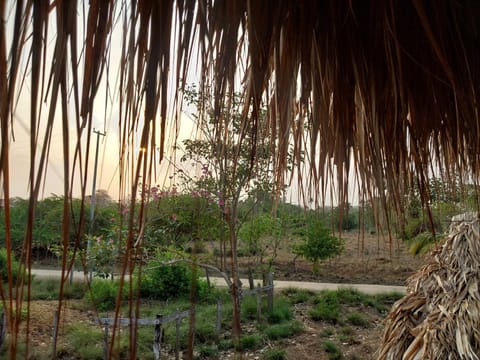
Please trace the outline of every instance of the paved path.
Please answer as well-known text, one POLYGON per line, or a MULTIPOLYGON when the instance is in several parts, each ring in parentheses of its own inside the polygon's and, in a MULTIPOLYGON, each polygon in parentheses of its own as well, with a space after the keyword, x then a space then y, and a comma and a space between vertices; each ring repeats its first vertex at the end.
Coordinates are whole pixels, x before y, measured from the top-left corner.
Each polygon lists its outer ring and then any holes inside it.
MULTIPOLYGON (((402 293, 406 293, 406 288, 403 286, 385 285, 365 284, 346 284, 314 282, 288 281, 278 280, 274 280, 274 285, 276 289, 296 288, 314 291, 331 290, 335 290, 343 288, 352 288, 367 294, 375 294, 395 292, 402 293)), ((32 269, 32 273, 39 278, 60 278, 62 271, 49 269, 32 269)), ((211 283, 219 287, 226 287, 225 279, 221 278, 215 277, 210 277, 211 283)), ((74 271, 74 280, 81 281, 85 279, 84 271, 74 271)), ((241 279, 242 283, 247 286, 249 280, 245 279, 241 279)), ((254 280, 255 284, 261 283, 261 280, 254 280)))

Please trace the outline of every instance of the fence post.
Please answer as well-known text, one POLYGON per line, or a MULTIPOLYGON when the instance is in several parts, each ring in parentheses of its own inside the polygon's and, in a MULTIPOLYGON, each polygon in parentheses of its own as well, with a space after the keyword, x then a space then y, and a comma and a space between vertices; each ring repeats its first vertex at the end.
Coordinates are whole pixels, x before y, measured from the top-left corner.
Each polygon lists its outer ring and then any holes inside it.
POLYGON ((205 268, 205 273, 207 282, 209 289, 211 286, 210 278, 209 276, 209 272, 207 268, 205 268))
POLYGON ((52 359, 56 359, 56 343, 57 339, 58 323, 58 311, 55 311, 54 314, 53 322, 52 335, 52 359))
MULTIPOLYGON (((176 317, 175 321, 176 331, 175 350, 175 359, 178 360, 179 360, 179 350, 180 346, 179 342, 180 332, 180 313, 177 307, 176 313, 176 317)), ((208 270, 207 273, 208 275, 208 270)))
MULTIPOLYGON (((257 322, 260 322, 261 320, 261 315, 262 309, 261 311, 262 303, 262 298, 261 293, 259 290, 256 294, 257 312, 257 322)), ((258 288, 260 289, 260 285, 258 288)))
POLYGON ((4 310, 2 310, 0 314, 1 318, 0 323, 0 348, 3 344, 5 336, 6 324, 6 315, 4 310))
POLYGON ((162 315, 158 314, 157 313, 156 318, 157 322, 156 322, 154 330, 154 340, 153 345, 154 359, 156 360, 160 360, 161 349, 162 333, 162 325, 161 321, 162 319, 162 315))
POLYGON ((273 274, 274 273, 270 272, 268 274, 268 286, 271 286, 271 288, 268 292, 268 311, 270 311, 270 313, 273 309, 273 298, 274 292, 273 283, 274 285, 273 278, 273 274))
POLYGON ((104 333, 104 352, 105 360, 108 360, 109 358, 109 343, 108 339, 109 335, 108 324, 105 324, 104 333))
POLYGON ((255 285, 254 284, 253 273, 251 269, 249 269, 248 274, 249 287, 251 290, 254 289, 255 285))
POLYGON ((220 334, 222 319, 222 301, 221 299, 217 299, 217 311, 216 324, 216 328, 217 338, 219 338, 220 334))

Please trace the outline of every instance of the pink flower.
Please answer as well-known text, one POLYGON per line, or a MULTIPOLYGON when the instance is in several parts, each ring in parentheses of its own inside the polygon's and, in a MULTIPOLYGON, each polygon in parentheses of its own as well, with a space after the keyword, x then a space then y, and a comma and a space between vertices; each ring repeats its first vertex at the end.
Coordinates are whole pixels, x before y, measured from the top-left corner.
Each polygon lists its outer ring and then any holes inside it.
POLYGON ((177 221, 177 217, 176 214, 172 214, 171 218, 173 221, 177 221))

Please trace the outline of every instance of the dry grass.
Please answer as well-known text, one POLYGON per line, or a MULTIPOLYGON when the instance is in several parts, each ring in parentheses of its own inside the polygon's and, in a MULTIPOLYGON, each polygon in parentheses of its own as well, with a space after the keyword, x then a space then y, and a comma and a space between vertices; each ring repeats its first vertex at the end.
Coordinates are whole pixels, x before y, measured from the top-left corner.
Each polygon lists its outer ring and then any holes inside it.
POLYGON ((435 359, 441 354, 444 359, 478 359, 480 352, 480 296, 479 292, 480 276, 478 270, 480 266, 480 226, 479 219, 454 225, 445 244, 440 248, 433 252, 427 264, 408 280, 408 294, 394 305, 387 318, 382 347, 379 352, 379 359, 403 359, 407 360, 420 359, 435 359))

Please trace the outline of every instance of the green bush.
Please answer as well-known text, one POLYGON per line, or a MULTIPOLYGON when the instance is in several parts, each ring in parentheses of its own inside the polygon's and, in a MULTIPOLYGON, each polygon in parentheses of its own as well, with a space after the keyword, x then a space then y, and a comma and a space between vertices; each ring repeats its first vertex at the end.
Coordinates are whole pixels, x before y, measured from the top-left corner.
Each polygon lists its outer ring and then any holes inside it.
POLYGON ((324 351, 328 353, 328 358, 331 360, 338 360, 342 358, 342 354, 341 351, 335 343, 331 341, 325 341, 322 346, 324 350, 324 351))
POLYGON ((283 360, 287 359, 286 355, 286 351, 281 349, 268 349, 264 354, 264 359, 267 360, 283 360))
POLYGON ((272 340, 276 340, 289 337, 301 332, 303 330, 303 326, 300 322, 296 321, 285 323, 272 325, 264 329, 263 332, 268 339, 272 340))
POLYGON ((331 230, 324 226, 321 219, 315 216, 311 216, 307 219, 306 230, 301 243, 293 247, 293 253, 304 258, 313 263, 313 268, 314 272, 318 272, 319 261, 322 260, 331 258, 340 254, 344 248, 344 244, 343 240, 332 235, 331 230))
POLYGON ((218 348, 214 346, 206 345, 201 345, 198 350, 199 354, 199 357, 203 359, 206 358, 213 358, 217 356, 218 354, 218 348))
POLYGON ((325 291, 319 295, 317 305, 309 311, 309 315, 311 319, 317 321, 321 320, 329 322, 335 324, 339 322, 341 309, 339 300, 336 292, 330 291, 325 291))
POLYGON ((115 307, 117 296, 119 290, 119 286, 118 282, 114 281, 99 279, 94 279, 91 283, 89 292, 87 292, 87 296, 88 300, 92 302, 98 311, 104 311, 113 310, 115 307))
POLYGON ((163 265, 157 262, 153 262, 142 274, 140 289, 142 297, 159 300, 168 300, 188 296, 190 291, 191 277, 191 271, 185 264, 163 265))
POLYGON ((241 349, 237 349, 240 350, 250 350, 257 349, 263 342, 263 338, 259 335, 246 335, 241 337, 240 342, 241 349))
POLYGON ((365 328, 369 327, 370 324, 368 320, 363 314, 357 312, 353 312, 347 316, 347 321, 351 324, 355 326, 363 327, 365 328))
POLYGON ((244 298, 243 297, 241 304, 241 315, 244 320, 255 320, 257 317, 257 306, 256 297, 254 296, 248 296, 244 298))
MULTIPOLYGON (((7 250, 5 248, 1 248, 0 251, 0 273, 1 279, 3 282, 7 282, 8 280, 7 254, 7 250)), ((19 268, 19 264, 16 259, 12 251, 11 262, 11 270, 13 282, 16 282, 18 274, 19 268)))
POLYGON ((285 298, 281 297, 277 299, 276 298, 274 308, 266 314, 267 319, 270 324, 278 324, 287 321, 291 320, 293 318, 293 314, 291 306, 285 298))

